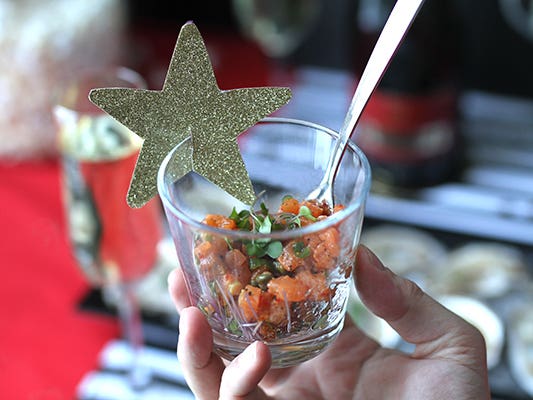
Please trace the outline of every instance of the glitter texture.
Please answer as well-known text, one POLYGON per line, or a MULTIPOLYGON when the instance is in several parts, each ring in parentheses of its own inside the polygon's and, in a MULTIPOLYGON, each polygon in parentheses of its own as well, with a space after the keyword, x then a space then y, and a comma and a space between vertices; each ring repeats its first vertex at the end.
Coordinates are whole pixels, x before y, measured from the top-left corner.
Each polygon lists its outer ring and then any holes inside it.
POLYGON ((221 91, 218 87, 212 66, 205 45, 197 28, 193 23, 187 23, 181 29, 162 90, 158 91, 140 89, 118 88, 93 89, 88 96, 92 102, 135 133, 144 140, 133 175, 127 197, 128 204, 135 208, 141 207, 157 194, 157 172, 165 156, 178 144, 190 136, 192 146, 184 146, 177 158, 182 164, 182 168, 175 168, 182 176, 191 171, 198 173, 244 203, 251 204, 256 197, 238 147, 237 136, 288 102, 291 96, 290 89, 273 87, 249 88, 221 91))

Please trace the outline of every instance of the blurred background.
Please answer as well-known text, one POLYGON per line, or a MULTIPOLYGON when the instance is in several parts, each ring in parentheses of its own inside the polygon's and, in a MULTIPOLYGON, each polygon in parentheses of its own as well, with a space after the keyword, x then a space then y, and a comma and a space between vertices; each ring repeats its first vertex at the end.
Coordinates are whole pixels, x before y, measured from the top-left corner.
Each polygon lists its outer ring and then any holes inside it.
MULTIPOLYGON (((278 114, 308 120, 339 130, 358 78, 395 1, 389 0, 233 0, 182 2, 148 2, 140 0, 20 0, 0 0, 0 218, 1 224, 0 263, 2 267, 0 351, 0 398, 14 399, 70 399, 191 398, 174 355, 178 318, 166 293, 166 275, 175 265, 173 250, 163 231, 151 230, 153 268, 135 283, 136 296, 141 308, 145 341, 144 362, 153 366, 154 383, 146 390, 137 393, 128 386, 126 372, 131 364, 131 349, 125 344, 117 318, 117 292, 107 291, 86 271, 73 237, 74 228, 84 238, 102 240, 103 221, 121 213, 115 209, 103 211, 88 176, 109 175, 98 155, 116 148, 115 131, 103 122, 97 133, 75 124, 76 149, 89 145, 93 155, 75 159, 75 170, 65 166, 65 149, 58 137, 68 131, 52 112, 70 85, 89 71, 119 65, 138 71, 150 89, 161 89, 180 26, 192 19, 203 34, 221 89, 270 85, 290 86, 294 97, 278 114), (66 195, 73 170, 84 183, 82 211, 74 213, 66 195)), ((495 399, 533 399, 533 78, 533 1, 524 0, 427 0, 365 111, 353 138, 370 159, 374 178, 362 241, 376 251, 392 269, 417 281, 425 290, 479 327, 487 339, 491 386, 495 399)), ((410 350, 384 323, 368 313, 354 294, 349 308, 351 316, 385 345, 410 350)), ((134 239, 116 231, 110 243, 127 245, 134 239)), ((83 252, 90 269, 99 254, 83 252)), ((127 215, 118 225, 139 218, 127 215)), ((111 161, 124 165, 116 154, 111 161)))

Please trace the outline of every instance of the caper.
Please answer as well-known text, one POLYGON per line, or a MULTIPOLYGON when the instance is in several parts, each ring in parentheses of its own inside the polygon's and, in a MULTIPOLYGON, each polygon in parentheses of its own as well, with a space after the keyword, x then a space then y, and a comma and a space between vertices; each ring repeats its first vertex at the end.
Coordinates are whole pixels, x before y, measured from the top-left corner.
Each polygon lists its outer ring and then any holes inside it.
POLYGON ((228 285, 228 289, 229 293, 233 296, 238 296, 243 288, 242 284, 238 281, 233 281, 228 285))
POLYGON ((285 275, 289 272, 288 271, 284 269, 281 263, 277 261, 274 261, 273 267, 275 272, 280 275, 285 275))
POLYGON ((257 285, 262 289, 265 290, 269 281, 273 278, 273 276, 271 272, 267 271, 258 275, 256 278, 257 285))

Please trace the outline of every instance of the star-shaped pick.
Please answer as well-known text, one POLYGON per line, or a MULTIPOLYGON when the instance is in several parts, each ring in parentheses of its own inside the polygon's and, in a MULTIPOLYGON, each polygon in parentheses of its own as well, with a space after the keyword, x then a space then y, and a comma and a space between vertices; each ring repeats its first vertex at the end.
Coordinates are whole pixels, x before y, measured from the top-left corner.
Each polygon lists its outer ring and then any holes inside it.
POLYGON ((176 180, 191 170, 201 175, 246 204, 251 204, 256 197, 238 147, 237 136, 288 102, 291 96, 290 89, 271 87, 233 89, 225 91, 219 89, 205 45, 199 31, 193 23, 186 23, 180 31, 163 87, 161 91, 125 88, 109 88, 93 89, 88 96, 92 102, 135 133, 144 140, 137 161, 127 196, 127 202, 132 207, 141 207, 157 194, 157 172, 164 158, 178 144, 189 138, 185 145, 181 146, 177 159, 183 164, 172 171, 178 171, 176 180))

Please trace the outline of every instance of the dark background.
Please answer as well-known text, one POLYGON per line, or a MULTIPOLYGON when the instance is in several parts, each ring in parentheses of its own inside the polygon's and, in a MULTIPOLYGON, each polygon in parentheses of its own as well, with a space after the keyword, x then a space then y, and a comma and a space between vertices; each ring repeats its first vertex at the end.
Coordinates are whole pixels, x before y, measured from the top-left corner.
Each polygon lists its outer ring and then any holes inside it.
MULTIPOLYGON (((508 24, 502 14, 498 0, 427 0, 412 29, 385 77, 381 85, 403 90, 420 91, 440 80, 450 80, 461 89, 472 89, 523 97, 533 97, 533 80, 530 75, 533 70, 533 42, 508 24)), ((293 63, 347 69, 358 72, 364 64, 379 32, 361 32, 357 25, 357 12, 360 0, 323 0, 320 19, 305 41, 286 61, 293 63)), ((203 30, 217 30, 239 34, 239 29, 230 0, 182 2, 149 2, 141 0, 128 0, 131 25, 150 26, 157 29, 178 29, 185 21, 192 20, 203 30)), ((386 7, 392 7, 393 0, 384 0, 386 7)))

